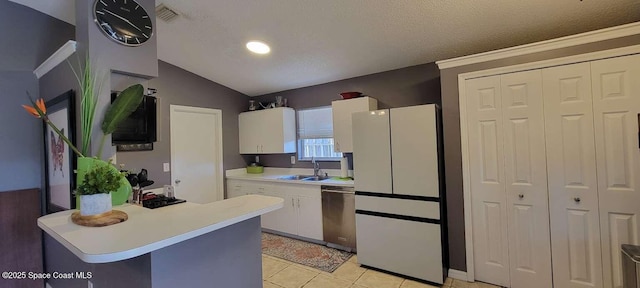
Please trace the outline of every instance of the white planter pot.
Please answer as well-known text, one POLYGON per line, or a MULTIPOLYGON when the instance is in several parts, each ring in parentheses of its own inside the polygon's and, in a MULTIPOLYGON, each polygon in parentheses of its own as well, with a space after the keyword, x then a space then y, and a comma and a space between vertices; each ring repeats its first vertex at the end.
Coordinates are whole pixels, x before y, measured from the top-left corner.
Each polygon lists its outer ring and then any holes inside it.
POLYGON ((108 212, 112 210, 112 204, 111 193, 107 194, 101 193, 102 194, 84 195, 80 195, 80 216, 86 216, 95 215, 108 212))

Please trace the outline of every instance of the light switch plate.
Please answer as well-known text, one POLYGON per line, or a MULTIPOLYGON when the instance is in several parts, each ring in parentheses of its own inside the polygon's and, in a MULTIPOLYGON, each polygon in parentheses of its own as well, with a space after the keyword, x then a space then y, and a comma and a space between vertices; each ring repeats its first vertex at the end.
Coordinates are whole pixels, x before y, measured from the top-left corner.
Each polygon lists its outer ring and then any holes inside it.
POLYGON ((291 159, 291 164, 295 164, 296 163, 296 159, 295 155, 292 155, 290 159, 291 159))
POLYGON ((170 170, 170 163, 163 163, 163 172, 169 172, 170 170))

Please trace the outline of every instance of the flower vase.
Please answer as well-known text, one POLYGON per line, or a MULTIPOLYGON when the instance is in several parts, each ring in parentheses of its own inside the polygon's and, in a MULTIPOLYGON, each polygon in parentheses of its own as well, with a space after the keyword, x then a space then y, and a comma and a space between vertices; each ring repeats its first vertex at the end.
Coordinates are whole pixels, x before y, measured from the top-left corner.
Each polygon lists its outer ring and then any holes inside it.
MULTIPOLYGON (((76 183, 76 187, 79 187, 84 180, 86 173, 90 170, 96 165, 102 164, 106 164, 106 162, 96 158, 84 157, 77 157, 77 169, 76 167, 77 174, 76 183)), ((129 196, 132 191, 132 187, 126 178, 122 178, 120 186, 117 191, 113 191, 109 194, 111 200, 112 206, 116 206, 124 204, 127 200, 129 196)), ((76 208, 79 209, 82 207, 81 202, 81 197, 76 197, 76 208)), ((112 170, 118 171, 116 167, 112 165, 108 164, 112 170)))
POLYGON ((80 216, 91 216, 103 214, 112 211, 112 197, 111 193, 99 193, 101 194, 85 195, 80 195, 80 216))

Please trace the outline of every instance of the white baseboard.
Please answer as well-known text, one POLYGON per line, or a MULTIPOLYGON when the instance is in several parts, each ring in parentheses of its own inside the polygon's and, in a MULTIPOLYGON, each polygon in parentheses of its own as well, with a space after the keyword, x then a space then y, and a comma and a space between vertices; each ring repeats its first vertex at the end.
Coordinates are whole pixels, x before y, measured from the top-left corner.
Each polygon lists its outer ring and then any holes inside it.
POLYGON ((466 281, 468 281, 467 276, 467 272, 465 271, 461 271, 453 269, 449 269, 448 272, 448 277, 455 279, 466 281))

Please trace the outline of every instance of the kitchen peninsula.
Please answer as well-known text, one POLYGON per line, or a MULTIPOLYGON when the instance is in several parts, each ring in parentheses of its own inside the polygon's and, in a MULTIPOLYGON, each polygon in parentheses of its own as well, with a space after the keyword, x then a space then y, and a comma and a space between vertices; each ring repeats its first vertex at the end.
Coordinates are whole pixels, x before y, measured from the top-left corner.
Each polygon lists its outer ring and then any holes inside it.
POLYGON ((71 222, 70 216, 74 209, 44 216, 38 219, 38 226, 46 232, 45 241, 48 248, 45 255, 52 272, 68 273, 91 272, 91 279, 48 279, 49 287, 87 287, 89 280, 94 287, 154 287, 262 287, 261 266, 261 242, 260 215, 282 208, 283 200, 279 198, 259 195, 248 195, 231 199, 204 204, 184 203, 152 210, 138 206, 127 204, 113 208, 126 212, 129 216, 128 221, 107 227, 83 227, 71 222))

